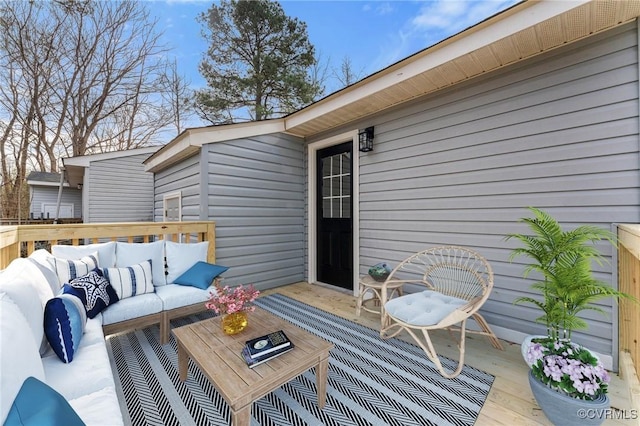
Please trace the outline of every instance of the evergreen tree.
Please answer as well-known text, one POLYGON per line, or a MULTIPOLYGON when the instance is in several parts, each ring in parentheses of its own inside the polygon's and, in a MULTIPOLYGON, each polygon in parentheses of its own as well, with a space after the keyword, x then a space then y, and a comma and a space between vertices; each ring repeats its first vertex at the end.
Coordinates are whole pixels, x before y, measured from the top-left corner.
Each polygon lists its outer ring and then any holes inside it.
POLYGON ((215 124, 252 120, 263 120, 282 116, 292 112, 310 103, 321 94, 320 85, 310 76, 310 71, 315 63, 314 48, 308 39, 306 24, 297 19, 286 16, 279 2, 265 0, 222 0, 219 5, 212 5, 208 11, 198 17, 203 26, 203 34, 209 43, 209 48, 199 66, 199 70, 209 86, 196 92, 195 105, 200 117, 215 124))

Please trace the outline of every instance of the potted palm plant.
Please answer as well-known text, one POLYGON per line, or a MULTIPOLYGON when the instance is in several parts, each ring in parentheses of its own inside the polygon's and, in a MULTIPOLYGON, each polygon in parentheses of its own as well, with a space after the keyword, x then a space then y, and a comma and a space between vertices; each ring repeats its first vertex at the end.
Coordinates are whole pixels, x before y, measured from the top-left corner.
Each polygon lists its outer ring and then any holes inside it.
MULTIPOLYGON (((591 408, 608 408, 607 385, 609 378, 600 361, 590 351, 570 341, 574 329, 586 329, 589 325, 578 315, 583 311, 592 310, 604 313, 594 302, 609 297, 631 297, 614 289, 605 282, 598 280, 593 276, 592 262, 602 265, 606 261, 595 244, 604 241, 616 246, 614 234, 598 227, 586 225, 565 231, 551 215, 537 208, 529 208, 534 216, 520 219, 531 229, 532 234, 508 234, 507 239, 517 239, 523 246, 513 250, 509 260, 523 256, 530 260, 523 273, 525 278, 534 273, 536 279, 531 287, 541 293, 541 298, 524 296, 516 299, 514 303, 527 303, 538 307, 543 314, 535 320, 546 325, 547 335, 531 342, 524 352, 531 367, 529 380, 536 399, 548 418, 557 424, 573 424, 568 415, 573 413, 577 424, 588 424, 584 416, 580 417, 583 407, 569 409, 567 400, 582 404, 597 401, 600 405, 591 408)), ((603 414, 594 420, 594 424, 599 424, 605 419, 603 414)))

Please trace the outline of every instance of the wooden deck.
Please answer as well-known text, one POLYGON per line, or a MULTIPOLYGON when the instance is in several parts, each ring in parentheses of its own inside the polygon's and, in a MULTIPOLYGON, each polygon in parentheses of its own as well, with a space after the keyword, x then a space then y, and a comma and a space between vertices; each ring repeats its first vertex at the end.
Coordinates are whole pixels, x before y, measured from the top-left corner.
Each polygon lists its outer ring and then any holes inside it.
MULTIPOLYGON (((493 374, 496 378, 476 425, 551 425, 536 403, 530 390, 527 377, 528 369, 520 354, 520 345, 503 341, 504 351, 499 351, 492 347, 488 340, 480 336, 468 336, 465 360, 467 364, 493 374)), ((356 298, 342 291, 319 285, 311 285, 307 283, 299 283, 264 291, 262 295, 280 293, 303 302, 369 327, 379 330, 379 315, 363 311, 360 316, 355 316, 356 298)), ((621 379, 613 373, 609 389, 612 409, 624 410, 616 413, 620 420, 606 419, 604 425, 638 425, 638 419, 630 419, 631 413, 627 391, 621 379), (628 419, 622 419, 624 413, 628 419)), ((455 358, 458 352, 448 337, 447 332, 434 335, 434 342, 442 355, 455 358)))

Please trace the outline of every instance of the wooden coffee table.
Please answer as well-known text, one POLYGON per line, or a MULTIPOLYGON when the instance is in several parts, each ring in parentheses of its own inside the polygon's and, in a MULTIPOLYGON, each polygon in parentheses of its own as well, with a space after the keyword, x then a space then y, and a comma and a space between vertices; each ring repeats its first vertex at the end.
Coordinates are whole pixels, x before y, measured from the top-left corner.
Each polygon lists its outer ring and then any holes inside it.
POLYGON ((250 425, 252 403, 315 366, 318 407, 323 408, 325 404, 329 353, 334 345, 260 308, 256 308, 255 312, 249 313, 249 324, 245 330, 233 336, 226 335, 221 331, 220 316, 173 329, 172 331, 177 341, 179 374, 182 381, 186 380, 188 371, 188 361, 190 357, 219 392, 230 407, 232 426, 250 425), (246 341, 281 329, 284 331, 295 346, 293 350, 253 368, 248 367, 241 353, 246 341))

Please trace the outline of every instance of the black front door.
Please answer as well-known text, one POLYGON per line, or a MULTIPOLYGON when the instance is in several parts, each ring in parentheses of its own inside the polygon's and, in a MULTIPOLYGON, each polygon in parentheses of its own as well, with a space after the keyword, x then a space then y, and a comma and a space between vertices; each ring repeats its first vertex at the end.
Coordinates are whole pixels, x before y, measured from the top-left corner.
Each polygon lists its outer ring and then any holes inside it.
POLYGON ((352 242, 352 189, 351 174, 352 162, 351 141, 318 151, 317 160, 317 239, 317 277, 318 281, 348 289, 353 289, 352 242))

